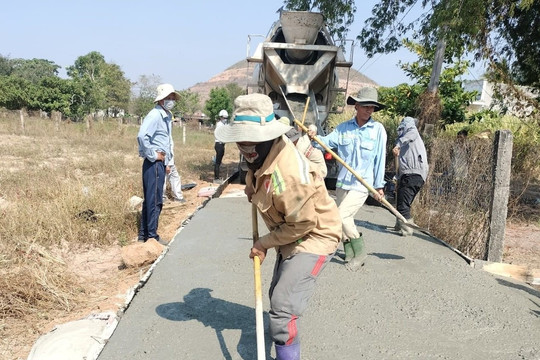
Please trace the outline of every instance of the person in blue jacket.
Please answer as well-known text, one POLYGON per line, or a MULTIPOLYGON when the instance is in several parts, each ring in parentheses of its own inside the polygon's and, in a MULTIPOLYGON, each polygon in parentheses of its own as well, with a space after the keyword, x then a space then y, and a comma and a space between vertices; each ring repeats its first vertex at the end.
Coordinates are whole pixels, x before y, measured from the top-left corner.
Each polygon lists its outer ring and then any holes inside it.
POLYGON ((152 237, 161 244, 167 244, 157 235, 158 223, 163 203, 163 188, 167 170, 172 158, 171 123, 173 117, 171 110, 180 96, 170 84, 162 84, 157 87, 157 95, 154 101, 155 106, 144 119, 137 135, 139 156, 144 158, 142 166, 142 176, 144 199, 142 207, 140 226, 137 240, 145 242, 152 237))
MULTIPOLYGON (((376 88, 366 87, 360 90, 356 96, 348 96, 347 105, 354 105, 356 112, 355 117, 338 125, 332 132, 325 136, 318 138, 331 149, 337 149, 338 156, 353 169, 371 186, 378 192, 373 196, 380 201, 384 196, 384 180, 387 134, 382 124, 371 119, 372 113, 383 109, 384 105, 378 102, 378 94, 376 88)), ((354 223, 354 216, 365 202, 369 194, 368 189, 349 171, 341 165, 338 175, 336 185, 336 200, 342 221, 343 231, 342 239, 347 267, 351 270, 355 270, 363 265, 367 255, 364 239, 354 223)))

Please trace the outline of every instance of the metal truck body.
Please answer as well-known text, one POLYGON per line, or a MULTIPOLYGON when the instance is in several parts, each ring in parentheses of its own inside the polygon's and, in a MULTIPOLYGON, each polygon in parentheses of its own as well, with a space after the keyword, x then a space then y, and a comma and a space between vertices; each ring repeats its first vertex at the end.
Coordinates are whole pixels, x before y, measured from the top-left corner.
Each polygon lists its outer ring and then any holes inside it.
MULTIPOLYGON (((304 124, 315 124, 319 135, 326 135, 328 131, 327 121, 338 92, 346 93, 347 88, 340 88, 337 72, 337 67, 351 68, 352 63, 345 60, 342 49, 335 45, 325 26, 322 14, 311 12, 289 11, 281 11, 280 19, 273 24, 264 42, 260 43, 252 56, 249 56, 249 40, 248 44, 248 63, 255 63, 254 72, 254 82, 250 91, 267 94, 272 100, 274 104, 274 112, 279 116, 291 119, 304 120, 304 124), (308 107, 306 112, 306 102, 308 107)), ((326 180, 327 186, 335 183, 338 167, 335 160, 327 160, 328 174, 326 180)))

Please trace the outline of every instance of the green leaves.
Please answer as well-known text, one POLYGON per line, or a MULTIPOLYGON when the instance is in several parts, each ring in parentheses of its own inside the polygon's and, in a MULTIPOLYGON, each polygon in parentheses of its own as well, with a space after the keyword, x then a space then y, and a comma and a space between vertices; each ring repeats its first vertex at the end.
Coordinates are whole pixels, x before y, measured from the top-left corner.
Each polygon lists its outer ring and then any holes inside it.
POLYGON ((205 112, 208 116, 211 121, 214 121, 217 117, 220 110, 224 109, 228 111, 228 113, 232 113, 232 100, 229 93, 226 88, 217 87, 210 90, 209 98, 206 102, 205 107, 205 112))

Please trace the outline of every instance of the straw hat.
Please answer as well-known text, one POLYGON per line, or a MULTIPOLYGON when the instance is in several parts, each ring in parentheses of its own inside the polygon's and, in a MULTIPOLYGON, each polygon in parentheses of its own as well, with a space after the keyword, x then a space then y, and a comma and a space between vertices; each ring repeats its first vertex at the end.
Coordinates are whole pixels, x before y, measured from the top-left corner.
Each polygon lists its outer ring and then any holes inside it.
POLYGON ((180 94, 174 90, 173 86, 170 84, 160 84, 157 88, 157 95, 154 101, 155 102, 162 100, 168 96, 172 93, 176 94, 175 95, 175 98, 177 101, 180 100, 180 94))
POLYGON ((378 102, 378 93, 376 89, 372 87, 365 87, 360 89, 356 96, 349 96, 347 99, 347 105, 354 105, 358 103, 363 106, 372 105, 376 107, 375 112, 384 109, 386 106, 378 102))
POLYGON ((263 142, 274 139, 286 133, 291 127, 282 123, 275 118, 272 101, 267 95, 261 94, 251 94, 237 97, 234 102, 235 109, 232 116, 232 120, 228 125, 219 127, 215 131, 215 136, 218 141, 226 143, 235 142, 263 142))

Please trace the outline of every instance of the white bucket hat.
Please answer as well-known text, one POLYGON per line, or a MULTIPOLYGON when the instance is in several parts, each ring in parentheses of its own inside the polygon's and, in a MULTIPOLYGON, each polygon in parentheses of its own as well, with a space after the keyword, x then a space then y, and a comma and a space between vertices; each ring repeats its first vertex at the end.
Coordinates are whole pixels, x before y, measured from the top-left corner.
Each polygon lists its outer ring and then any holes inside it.
POLYGON ((154 101, 155 102, 162 100, 168 96, 172 93, 176 94, 175 95, 175 98, 177 101, 180 100, 180 94, 174 90, 173 86, 170 84, 159 84, 157 88, 157 95, 154 101))
POLYGON ((234 102, 235 109, 230 124, 220 127, 215 130, 215 135, 217 140, 224 143, 237 142, 263 142, 274 139, 284 134, 292 128, 284 124, 276 119, 273 110, 273 105, 271 99, 267 95, 261 94, 251 94, 249 95, 242 95, 237 97, 234 102))
POLYGON ((378 93, 376 88, 370 87, 364 87, 359 90, 356 96, 349 96, 347 99, 347 105, 354 105, 358 103, 363 106, 372 105, 376 107, 375 112, 384 109, 386 106, 378 102, 378 93))

